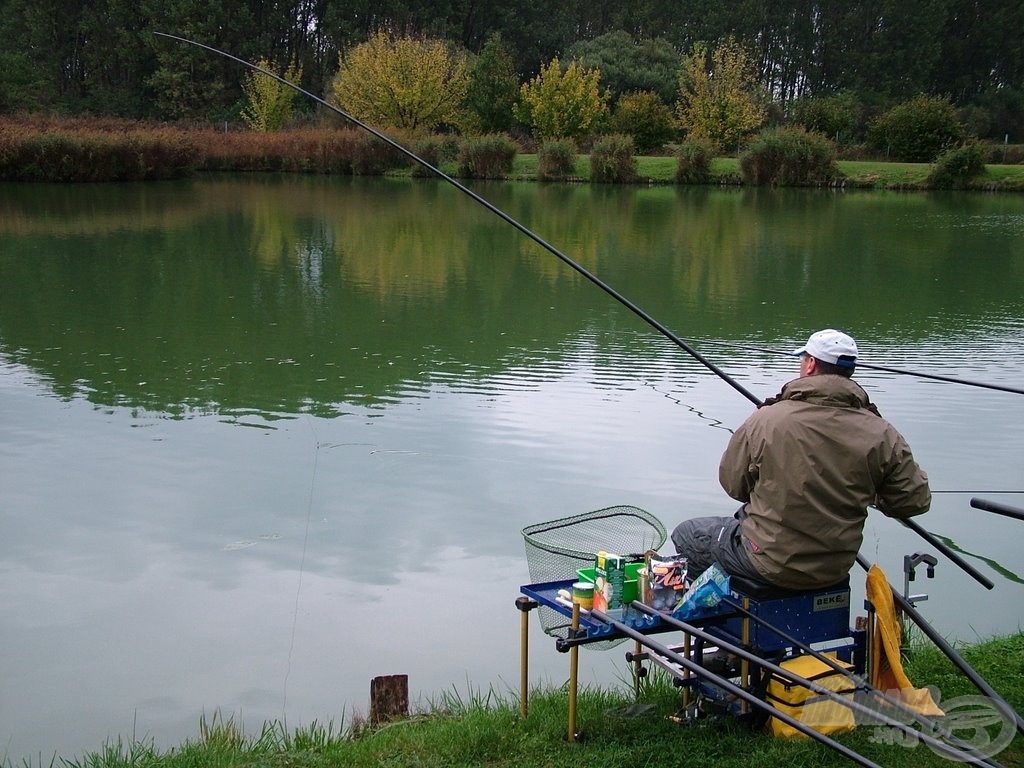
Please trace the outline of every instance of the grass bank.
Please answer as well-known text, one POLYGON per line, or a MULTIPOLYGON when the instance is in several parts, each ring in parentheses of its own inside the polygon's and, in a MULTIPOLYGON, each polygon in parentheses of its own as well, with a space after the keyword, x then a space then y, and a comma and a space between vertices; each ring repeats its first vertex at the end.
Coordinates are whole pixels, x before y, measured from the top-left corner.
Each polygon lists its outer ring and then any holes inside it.
MULTIPOLYGON (((241 768, 271 767, 306 768, 382 766, 397 768, 420 766, 551 768, 579 766, 609 768, 680 765, 744 768, 852 764, 814 741, 782 741, 730 719, 708 720, 684 727, 669 719, 679 704, 679 692, 663 677, 647 683, 636 701, 629 685, 617 690, 589 688, 581 692, 577 719, 585 738, 576 744, 566 742, 567 698, 562 690, 534 691, 527 719, 519 719, 518 698, 512 693, 478 692, 441 694, 422 714, 375 729, 359 723, 316 724, 290 731, 277 723, 267 723, 258 734, 243 734, 233 722, 216 716, 200 724, 198 738, 163 752, 144 742, 113 741, 83 756, 55 758, 51 765, 69 768, 241 768)), ((1019 712, 1024 706, 1024 633, 961 648, 962 654, 1019 712)), ((952 765, 925 745, 867 725, 838 739, 878 764, 894 768, 952 765)), ((970 683, 932 646, 910 651, 906 670, 916 684, 937 686, 942 702, 976 693, 970 683)), ((1018 736, 995 756, 1004 766, 1024 766, 1024 739, 1018 736)), ((970 726, 955 733, 981 749, 987 738, 998 738, 1000 725, 989 726, 987 737, 970 726)))
MULTIPOLYGON (((182 177, 197 172, 271 172, 352 175, 411 175, 415 162, 363 131, 347 128, 304 127, 263 134, 246 131, 159 125, 105 119, 20 116, 0 118, 0 180, 65 182, 145 180, 182 177)), ((840 187, 901 190, 926 190, 932 165, 924 163, 897 163, 866 161, 839 161, 840 187)), ((966 189, 993 191, 1024 191, 1024 164, 987 165, 984 173, 967 184, 966 189)), ((638 184, 676 184, 677 160, 670 156, 636 157, 638 184)), ((709 185, 742 185, 743 181, 737 158, 718 158, 712 161, 709 185)), ((538 155, 519 153, 508 177, 515 180, 537 181, 538 155)), ((573 181, 590 182, 590 156, 581 154, 576 157, 573 181)), ((415 149, 423 142, 410 136, 395 136, 400 143, 415 149)), ((456 177, 458 169, 454 160, 441 161, 442 170, 456 177)), ((457 149, 458 139, 435 142, 449 150, 457 149)))
MULTIPOLYGON (((849 161, 840 160, 837 164, 843 180, 836 186, 849 188, 887 190, 928 191, 928 178, 933 166, 927 163, 903 163, 872 161, 849 161)), ((1024 165, 987 165, 984 173, 969 184, 968 189, 975 191, 1024 191, 1024 165)), ((637 175, 640 183, 657 184, 675 184, 676 162, 674 158, 661 156, 637 157, 637 175)), ((712 161, 709 184, 723 186, 744 185, 739 163, 737 158, 717 158, 712 161)), ((537 155, 521 154, 515 160, 512 178, 525 181, 535 181, 537 177, 537 155)), ((589 155, 579 155, 576 161, 576 177, 581 181, 590 181, 589 155)), ((454 171, 453 165, 442 169, 454 171)))

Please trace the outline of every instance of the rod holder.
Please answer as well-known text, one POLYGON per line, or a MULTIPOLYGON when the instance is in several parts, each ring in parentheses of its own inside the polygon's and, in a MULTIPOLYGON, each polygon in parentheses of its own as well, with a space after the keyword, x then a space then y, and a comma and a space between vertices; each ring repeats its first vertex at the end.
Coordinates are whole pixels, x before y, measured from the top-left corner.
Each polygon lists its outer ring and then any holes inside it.
POLYGON ((904 579, 904 599, 913 606, 928 599, 928 595, 923 593, 915 595, 910 595, 910 583, 916 579, 916 569, 922 564, 926 565, 926 577, 930 579, 934 577, 938 559, 933 555, 921 553, 915 553, 911 555, 905 555, 903 563, 904 579))

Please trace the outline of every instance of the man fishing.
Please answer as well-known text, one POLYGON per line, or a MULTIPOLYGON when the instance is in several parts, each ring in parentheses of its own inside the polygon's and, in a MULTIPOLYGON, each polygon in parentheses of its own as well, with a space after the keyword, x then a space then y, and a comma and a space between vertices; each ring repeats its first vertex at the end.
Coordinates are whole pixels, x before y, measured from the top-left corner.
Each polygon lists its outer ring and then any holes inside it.
POLYGON ((761 405, 733 435, 720 461, 719 480, 728 494, 744 504, 733 517, 702 517, 681 522, 671 534, 677 551, 687 557, 690 576, 696 576, 716 561, 728 573, 758 582, 798 591, 830 586, 845 579, 861 546, 868 506, 875 506, 888 516, 903 519, 928 511, 931 499, 927 475, 917 464, 904 437, 881 416, 864 391, 852 378, 858 353, 854 339, 838 330, 826 329, 812 334, 805 345, 793 353, 800 356, 800 377, 786 383, 780 394, 761 405))

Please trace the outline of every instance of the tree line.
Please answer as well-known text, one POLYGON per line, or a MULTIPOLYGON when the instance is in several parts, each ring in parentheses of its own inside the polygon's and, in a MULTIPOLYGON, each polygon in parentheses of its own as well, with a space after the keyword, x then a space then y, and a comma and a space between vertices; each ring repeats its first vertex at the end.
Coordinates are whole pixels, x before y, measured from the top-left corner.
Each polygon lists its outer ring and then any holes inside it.
POLYGON ((713 50, 725 40, 736 40, 751 54, 760 86, 770 95, 772 108, 784 113, 809 99, 842 96, 855 109, 877 112, 920 95, 948 98, 961 112, 972 134, 1020 142, 1024 116, 1024 5, 1018 0, 877 0, 862 3, 833 0, 692 0, 676 4, 657 0, 519 1, 467 0, 0 0, 0 112, 33 111, 156 119, 237 120, 245 104, 244 73, 236 63, 151 34, 156 30, 189 37, 249 60, 264 59, 300 74, 302 86, 325 95, 347 55, 379 32, 443 40, 477 56, 497 34, 508 49, 519 82, 527 82, 557 56, 566 64, 577 58, 622 90, 659 93, 666 103, 678 89, 679 62, 700 43, 713 50))

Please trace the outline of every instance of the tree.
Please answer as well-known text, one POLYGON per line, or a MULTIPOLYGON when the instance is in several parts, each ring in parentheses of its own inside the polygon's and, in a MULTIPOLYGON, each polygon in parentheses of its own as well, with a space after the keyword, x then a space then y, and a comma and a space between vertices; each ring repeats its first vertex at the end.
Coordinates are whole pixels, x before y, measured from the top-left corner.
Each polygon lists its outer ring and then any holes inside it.
POLYGON ((559 59, 555 56, 547 66, 542 66, 540 73, 528 83, 523 84, 520 90, 521 98, 516 110, 517 118, 530 125, 537 139, 542 140, 560 138, 568 138, 579 141, 592 135, 607 112, 609 94, 600 92, 600 70, 586 69, 577 61, 572 61, 563 71, 559 59))
POLYGON ((645 39, 638 42, 625 31, 620 30, 605 34, 591 40, 578 42, 569 49, 569 55, 578 60, 586 67, 600 70, 602 82, 611 92, 613 100, 625 93, 641 91, 654 91, 666 104, 674 101, 678 87, 678 74, 683 58, 668 41, 662 38, 645 39))
POLYGON ((373 123, 419 132, 428 131, 444 123, 457 124, 461 121, 460 109, 467 90, 468 76, 466 56, 443 41, 410 37, 396 37, 384 32, 377 32, 365 43, 358 45, 346 56, 342 53, 339 70, 332 87, 334 101, 355 117, 373 123))
MULTIPOLYGON (((162 117, 200 119, 233 119, 237 117, 237 101, 241 94, 240 89, 241 74, 237 64, 190 45, 162 38, 150 41, 155 50, 156 67, 145 83, 152 89, 157 113, 162 117)), ((252 31, 248 9, 226 0, 205 0, 202 13, 196 13, 196 5, 188 0, 141 0, 140 7, 149 20, 152 29, 173 31, 181 36, 200 41, 244 58, 250 58, 251 44, 246 42, 252 31)))
POLYGON ((652 92, 625 93, 618 99, 614 112, 609 119, 609 127, 612 132, 631 135, 637 152, 644 153, 660 149, 675 137, 678 130, 670 108, 664 104, 657 94, 652 92))
POLYGON ((862 136, 863 109, 856 95, 848 90, 823 96, 800 99, 793 103, 790 112, 793 121, 809 130, 832 138, 838 143, 851 143, 862 136))
POLYGON ((948 99, 920 96, 895 107, 878 117, 869 127, 868 142, 879 151, 883 151, 893 160, 909 162, 932 162, 939 154, 963 141, 966 137, 963 127, 959 122, 954 108, 948 99))
POLYGON ((465 105, 473 123, 472 128, 481 133, 507 132, 513 125, 513 111, 518 98, 519 84, 511 49, 503 40, 499 32, 489 37, 480 54, 471 67, 465 105))
POLYGON ((736 149, 742 138, 762 125, 767 113, 751 58, 738 42, 730 38, 719 44, 708 61, 708 46, 704 43, 696 43, 686 58, 680 76, 679 102, 677 106, 677 116, 689 139, 708 139, 719 151, 736 149))
MULTIPOLYGON (((288 123, 292 116, 294 100, 297 92, 279 81, 263 73, 251 71, 246 77, 242 88, 248 102, 242 110, 242 117, 253 130, 265 132, 278 130, 288 123)), ((284 79, 297 84, 302 74, 301 69, 293 64, 283 74, 284 79)), ((256 65, 268 71, 273 71, 273 65, 264 59, 260 59, 256 65)))

